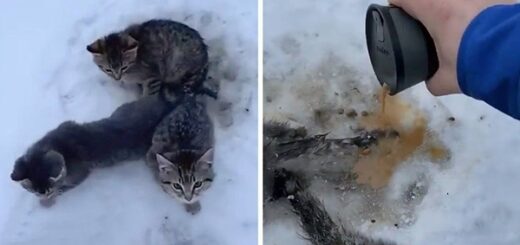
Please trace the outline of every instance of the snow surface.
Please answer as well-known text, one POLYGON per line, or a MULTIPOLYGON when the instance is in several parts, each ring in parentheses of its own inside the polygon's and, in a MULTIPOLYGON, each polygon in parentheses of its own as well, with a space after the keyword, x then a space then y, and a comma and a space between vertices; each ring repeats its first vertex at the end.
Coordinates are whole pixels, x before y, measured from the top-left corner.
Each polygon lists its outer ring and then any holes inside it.
POLYGON ((0 245, 23 244, 141 244, 257 244, 257 13, 257 1, 223 1, 99 0, 80 1, 50 0, 46 1, 0 1, 0 71, 3 88, 0 92, 0 104, 2 115, 0 134, 0 157, 3 161, 0 166, 0 197, 0 245), (217 175, 212 187, 201 200, 203 210, 196 216, 189 215, 177 201, 166 195, 154 181, 151 173, 141 160, 110 168, 97 170, 81 185, 59 197, 56 204, 50 208, 42 208, 35 197, 10 180, 9 175, 15 160, 33 143, 64 120, 91 121, 107 116, 122 103, 135 99, 134 94, 113 82, 93 64, 85 46, 100 36, 150 18, 168 18, 184 22, 199 30, 210 46, 210 56, 218 63, 211 71, 214 77, 221 78, 221 100, 232 103, 231 113, 233 125, 226 127, 230 120, 216 120, 216 133, 217 145, 215 166, 217 175))
MULTIPOLYGON (((363 217, 363 207, 354 204, 346 206, 339 206, 334 195, 318 194, 332 215, 338 215, 349 227, 349 213, 362 216, 356 218, 357 230, 374 237, 381 237, 407 245, 448 245, 483 244, 511 245, 520 244, 520 198, 517 189, 520 185, 520 159, 517 155, 520 149, 520 123, 485 104, 462 95, 456 95, 437 98, 428 93, 424 85, 419 85, 398 96, 412 104, 426 115, 429 129, 451 151, 451 159, 442 167, 420 158, 414 158, 402 164, 394 175, 386 194, 388 200, 400 193, 403 183, 411 182, 419 176, 427 176, 429 184, 427 194, 415 209, 410 226, 395 228, 391 222, 370 224, 370 217, 363 217), (456 122, 448 123, 446 119, 452 116, 456 118, 456 122)), ((329 121, 327 125, 319 125, 313 120, 312 109, 348 107, 363 109, 374 107, 373 95, 379 86, 376 81, 368 57, 364 34, 365 10, 372 1, 362 0, 341 1, 287 0, 283 1, 265 0, 264 9, 264 114, 266 119, 278 119, 309 127, 313 133, 331 132, 332 136, 349 136, 353 134, 346 120, 329 121), (351 87, 354 82, 363 95, 353 98, 341 98, 335 95, 351 87)), ((275 219, 264 223, 264 244, 308 244, 294 219, 275 219)), ((386 5, 387 1, 376 1, 386 5)))

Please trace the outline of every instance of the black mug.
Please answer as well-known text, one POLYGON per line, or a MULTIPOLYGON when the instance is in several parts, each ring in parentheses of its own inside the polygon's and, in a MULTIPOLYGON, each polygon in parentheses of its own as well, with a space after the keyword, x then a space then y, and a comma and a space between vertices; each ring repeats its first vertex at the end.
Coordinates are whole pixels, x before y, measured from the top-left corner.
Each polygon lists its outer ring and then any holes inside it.
POLYGON ((399 8, 392 6, 384 6, 373 4, 369 6, 366 17, 366 34, 367 44, 371 62, 377 78, 382 85, 387 85, 390 95, 394 95, 410 87, 428 79, 438 70, 439 64, 435 46, 433 40, 424 26, 418 21, 399 8))

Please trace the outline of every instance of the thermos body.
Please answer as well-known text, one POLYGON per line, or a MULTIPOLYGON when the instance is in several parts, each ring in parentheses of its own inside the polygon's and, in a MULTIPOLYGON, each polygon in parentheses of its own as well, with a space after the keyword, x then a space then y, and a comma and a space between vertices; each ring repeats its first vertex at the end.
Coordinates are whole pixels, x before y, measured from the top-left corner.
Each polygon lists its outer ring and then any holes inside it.
POLYGON ((430 78, 438 70, 438 60, 434 43, 426 28, 418 21, 399 8, 391 6, 384 6, 373 4, 368 9, 366 17, 366 35, 367 45, 371 62, 377 78, 382 85, 386 84, 392 96, 404 90, 430 78))

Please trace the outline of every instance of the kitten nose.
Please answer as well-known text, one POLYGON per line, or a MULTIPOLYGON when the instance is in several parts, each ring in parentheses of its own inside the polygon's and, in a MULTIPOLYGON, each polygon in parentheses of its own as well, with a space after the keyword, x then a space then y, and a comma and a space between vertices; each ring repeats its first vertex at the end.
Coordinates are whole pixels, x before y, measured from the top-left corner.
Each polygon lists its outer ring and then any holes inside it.
POLYGON ((193 196, 191 195, 185 195, 186 202, 187 200, 188 202, 191 201, 193 196))
POLYGON ((114 78, 117 80, 120 80, 122 76, 122 74, 120 73, 118 74, 114 74, 114 78))

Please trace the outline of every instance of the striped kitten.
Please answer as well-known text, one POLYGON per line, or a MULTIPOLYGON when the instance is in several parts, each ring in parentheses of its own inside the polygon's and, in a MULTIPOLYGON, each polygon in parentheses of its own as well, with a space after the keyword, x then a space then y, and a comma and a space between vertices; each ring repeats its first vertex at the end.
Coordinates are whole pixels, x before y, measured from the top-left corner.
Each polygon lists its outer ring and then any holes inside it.
POLYGON ((202 84, 206 78, 208 69, 208 51, 203 39, 197 31, 184 24, 169 20, 154 19, 143 23, 130 26, 122 31, 113 33, 98 39, 86 47, 92 55, 94 63, 105 73, 117 81, 121 80, 128 83, 138 84, 142 89, 142 96, 158 93, 164 83, 175 88, 189 89, 196 91, 202 88, 202 84))
POLYGON ((192 214, 198 213, 202 209, 198 200, 201 194, 210 187, 215 175, 212 167, 213 163, 214 133, 213 124, 206 111, 206 106, 203 99, 192 94, 186 94, 176 102, 176 107, 161 122, 157 127, 153 136, 151 147, 147 154, 147 160, 162 188, 165 192, 184 203, 186 211, 192 214))

